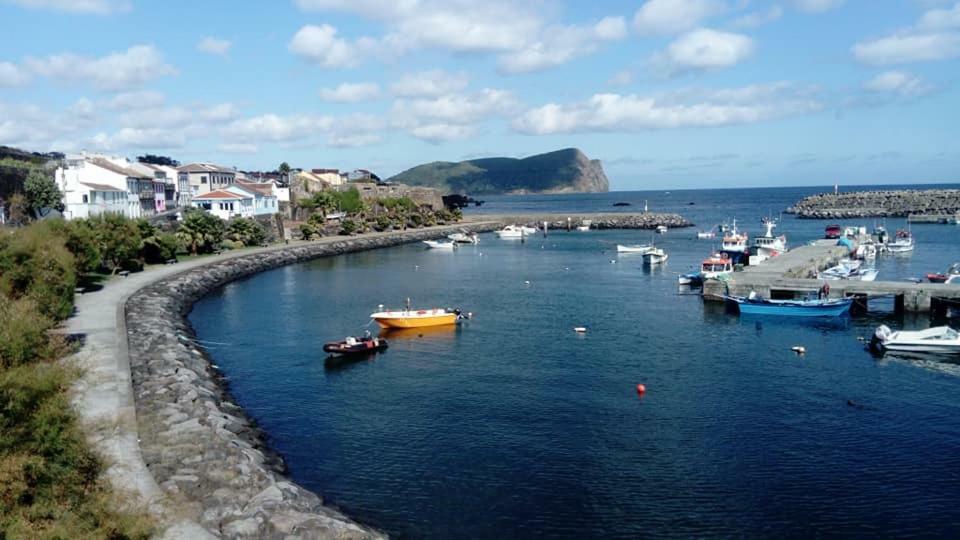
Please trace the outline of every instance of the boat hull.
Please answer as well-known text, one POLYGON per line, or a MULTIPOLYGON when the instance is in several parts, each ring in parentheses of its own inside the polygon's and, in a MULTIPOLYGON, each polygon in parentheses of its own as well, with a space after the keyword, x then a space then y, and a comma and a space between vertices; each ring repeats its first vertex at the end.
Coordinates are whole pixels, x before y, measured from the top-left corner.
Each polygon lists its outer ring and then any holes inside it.
POLYGON ((417 328, 448 325, 452 325, 456 323, 459 316, 455 313, 450 313, 434 315, 417 315, 413 311, 409 315, 399 314, 392 316, 374 316, 373 318, 380 327, 386 329, 395 328, 399 329, 408 328, 417 328))
POLYGON ((838 317, 848 313, 852 303, 852 299, 845 299, 825 305, 811 302, 753 302, 742 299, 728 297, 727 300, 737 306, 742 315, 759 315, 801 317, 838 317))

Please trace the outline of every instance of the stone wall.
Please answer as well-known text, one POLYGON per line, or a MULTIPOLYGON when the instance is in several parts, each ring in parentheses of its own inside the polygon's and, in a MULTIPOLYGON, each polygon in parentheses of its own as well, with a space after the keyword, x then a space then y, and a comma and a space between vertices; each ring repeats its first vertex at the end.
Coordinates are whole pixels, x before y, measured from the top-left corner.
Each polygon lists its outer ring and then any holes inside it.
POLYGON ((544 221, 548 221, 548 230, 566 230, 568 223, 568 217, 571 228, 582 224, 584 220, 590 220, 592 229, 654 229, 661 225, 671 228, 679 228, 690 227, 694 224, 678 214, 654 213, 648 212, 633 214, 580 214, 562 215, 554 214, 532 215, 517 215, 511 216, 505 215, 489 216, 490 219, 495 219, 505 224, 512 224, 534 226, 540 229, 544 221))
POLYGON ((817 219, 839 219, 869 217, 906 217, 912 214, 952 215, 960 211, 960 189, 934 189, 932 190, 882 190, 849 192, 836 194, 822 193, 806 197, 784 212, 796 214, 798 218, 817 219))
POLYGON ((200 345, 185 317, 194 302, 225 283, 262 271, 316 258, 390 246, 443 236, 457 230, 490 231, 496 224, 476 223, 416 230, 281 247, 270 251, 223 260, 164 279, 137 291, 126 302, 125 320, 141 450, 145 463, 182 515, 194 519, 214 535, 232 538, 381 538, 382 533, 357 524, 334 509, 324 505, 318 496, 285 478, 283 460, 268 448, 263 434, 232 399, 222 377, 200 345))

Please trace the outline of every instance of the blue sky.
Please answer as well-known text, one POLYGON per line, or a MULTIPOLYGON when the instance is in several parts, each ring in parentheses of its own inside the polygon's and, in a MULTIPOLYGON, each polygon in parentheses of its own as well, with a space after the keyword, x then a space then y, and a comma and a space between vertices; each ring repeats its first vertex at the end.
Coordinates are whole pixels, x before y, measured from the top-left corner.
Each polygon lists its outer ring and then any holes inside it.
POLYGON ((573 146, 603 161, 613 189, 960 182, 960 95, 956 89, 960 51, 960 0, 670 0, 581 2, 554 0, 278 0, 269 2, 93 0, 0 0, 4 37, 0 45, 0 143, 33 150, 96 151, 132 156, 149 152, 252 169, 274 169, 282 160, 303 168, 368 168, 386 177, 423 162, 501 155, 518 157, 573 146))

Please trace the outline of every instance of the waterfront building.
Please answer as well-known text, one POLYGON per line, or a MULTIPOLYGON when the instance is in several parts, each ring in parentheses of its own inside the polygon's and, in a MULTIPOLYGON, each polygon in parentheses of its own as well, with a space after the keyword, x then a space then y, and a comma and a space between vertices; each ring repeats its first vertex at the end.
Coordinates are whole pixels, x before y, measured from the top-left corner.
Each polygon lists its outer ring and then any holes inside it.
POLYGON ((187 204, 192 198, 231 186, 235 182, 237 170, 230 168, 224 167, 210 163, 190 163, 177 168, 178 174, 178 182, 189 193, 188 197, 182 197, 182 203, 187 204))
POLYGON ((142 198, 141 203, 145 214, 150 215, 163 212, 167 210, 166 199, 166 187, 167 181, 166 177, 167 173, 163 170, 154 165, 136 162, 131 164, 131 169, 141 172, 147 178, 151 179, 152 195, 151 199, 142 198))
POLYGON ((235 217, 249 218, 259 215, 268 215, 277 213, 278 209, 277 197, 271 194, 267 186, 249 182, 246 186, 234 185, 193 197, 191 202, 192 206, 206 210, 220 218, 226 220, 235 217))
POLYGON ((145 197, 149 203, 148 207, 152 209, 155 193, 152 178, 139 171, 133 169, 126 158, 86 153, 66 156, 55 172, 55 181, 63 196, 64 210, 63 214, 66 219, 86 218, 108 213, 112 213, 132 218, 138 218, 144 215, 144 206, 141 202, 141 197, 145 197))

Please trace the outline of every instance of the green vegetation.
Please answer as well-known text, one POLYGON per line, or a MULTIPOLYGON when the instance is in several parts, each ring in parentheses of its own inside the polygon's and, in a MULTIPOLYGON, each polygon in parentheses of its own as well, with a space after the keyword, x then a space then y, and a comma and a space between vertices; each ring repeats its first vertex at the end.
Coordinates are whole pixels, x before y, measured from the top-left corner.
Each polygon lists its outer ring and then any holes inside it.
POLYGON ((311 197, 299 200, 297 203, 301 208, 312 210, 318 210, 326 214, 331 212, 342 211, 351 214, 362 212, 366 207, 357 188, 351 188, 350 190, 344 191, 336 191, 326 190, 315 193, 311 197))
POLYGON ((570 148, 520 159, 508 158, 489 158, 457 162, 435 162, 414 167, 389 179, 390 181, 413 185, 433 187, 448 193, 493 194, 519 191, 534 192, 546 192, 558 190, 604 191, 608 189, 607 180, 598 161, 590 161, 580 150, 570 148))
POLYGON ((62 194, 57 187, 52 175, 40 168, 34 166, 27 174, 24 184, 24 192, 30 209, 35 212, 44 208, 53 208, 63 211, 62 194))
POLYGON ((226 239, 232 243, 232 248, 262 245, 266 239, 266 234, 263 227, 254 220, 243 218, 234 218, 229 221, 226 228, 226 239))
POLYGON ((117 510, 118 501, 100 476, 104 466, 87 445, 69 403, 68 388, 78 374, 58 360, 70 349, 59 335, 50 333, 57 323, 72 312, 74 288, 79 274, 91 266, 97 250, 90 225, 41 222, 21 229, 0 231, 0 412, 0 538, 148 538, 153 524, 145 517, 117 510))
POLYGON ((176 237, 190 254, 211 253, 219 248, 223 239, 225 228, 222 220, 211 214, 198 210, 188 210, 176 233, 176 237))

